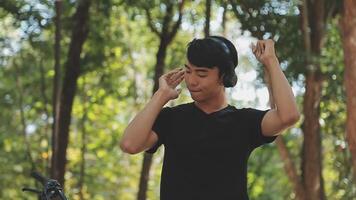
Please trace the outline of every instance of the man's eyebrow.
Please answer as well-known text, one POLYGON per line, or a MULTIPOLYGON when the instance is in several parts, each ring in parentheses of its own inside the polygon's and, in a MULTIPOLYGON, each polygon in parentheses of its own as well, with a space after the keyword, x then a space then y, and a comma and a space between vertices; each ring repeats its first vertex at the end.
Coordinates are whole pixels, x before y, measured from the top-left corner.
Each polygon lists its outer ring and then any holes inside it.
MULTIPOLYGON (((202 69, 198 68, 199 69, 195 69, 195 71, 200 72, 208 72, 208 70, 203 68, 202 69)), ((183 65, 188 69, 192 69, 186 64, 183 65)))

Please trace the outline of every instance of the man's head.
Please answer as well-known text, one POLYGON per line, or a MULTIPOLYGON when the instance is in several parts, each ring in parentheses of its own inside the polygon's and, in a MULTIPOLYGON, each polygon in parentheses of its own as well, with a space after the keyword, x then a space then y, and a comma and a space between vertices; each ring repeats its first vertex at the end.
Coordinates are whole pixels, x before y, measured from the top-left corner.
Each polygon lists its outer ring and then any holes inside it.
POLYGON ((237 52, 233 44, 228 40, 222 37, 214 36, 202 39, 195 39, 188 44, 186 70, 185 81, 193 99, 197 101, 210 99, 221 94, 225 87, 234 87, 237 81, 237 77, 234 70, 237 65, 237 52))
POLYGON ((217 67, 219 71, 219 75, 222 79, 225 87, 231 87, 235 86, 237 81, 237 77, 235 73, 235 68, 238 63, 238 57, 236 49, 232 43, 224 37, 216 36, 212 36, 202 39, 195 39, 191 41, 188 45, 187 54, 187 60, 193 65, 197 67, 208 68, 212 68, 217 67))

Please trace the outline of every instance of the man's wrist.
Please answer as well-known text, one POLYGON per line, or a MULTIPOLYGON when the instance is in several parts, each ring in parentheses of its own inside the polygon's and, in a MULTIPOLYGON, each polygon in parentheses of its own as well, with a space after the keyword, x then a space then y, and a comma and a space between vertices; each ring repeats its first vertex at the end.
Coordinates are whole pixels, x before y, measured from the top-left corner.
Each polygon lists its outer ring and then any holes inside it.
POLYGON ((279 67, 279 61, 277 57, 272 58, 266 59, 267 60, 263 63, 267 69, 278 67, 279 67))
POLYGON ((170 99, 168 95, 168 91, 164 90, 166 89, 159 88, 154 94, 154 98, 155 96, 164 106, 170 99))

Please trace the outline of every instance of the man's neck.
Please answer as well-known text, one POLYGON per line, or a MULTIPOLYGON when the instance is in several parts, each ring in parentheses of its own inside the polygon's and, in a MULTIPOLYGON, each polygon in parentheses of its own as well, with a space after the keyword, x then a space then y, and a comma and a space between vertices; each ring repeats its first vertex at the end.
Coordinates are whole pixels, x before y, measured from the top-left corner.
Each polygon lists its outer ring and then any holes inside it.
POLYGON ((197 102, 197 101, 194 102, 196 106, 200 108, 203 111, 208 114, 214 112, 218 111, 228 106, 227 100, 225 95, 225 91, 223 91, 217 95, 213 98, 209 99, 205 101, 201 101, 197 102))

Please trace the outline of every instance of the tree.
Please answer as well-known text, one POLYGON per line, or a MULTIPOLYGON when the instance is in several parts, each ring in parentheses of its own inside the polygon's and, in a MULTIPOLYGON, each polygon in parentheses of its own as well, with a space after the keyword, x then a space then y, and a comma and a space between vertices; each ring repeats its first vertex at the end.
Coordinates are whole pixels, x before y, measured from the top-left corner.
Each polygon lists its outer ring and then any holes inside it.
POLYGON ((301 14, 302 27, 304 40, 304 47, 306 54, 305 64, 306 70, 305 92, 303 106, 304 121, 302 127, 304 135, 302 169, 302 177, 303 183, 308 199, 325 199, 324 184, 322 176, 321 136, 319 120, 320 116, 320 102, 323 78, 318 60, 321 53, 322 43, 324 35, 325 25, 325 7, 323 0, 318 0, 313 2, 305 0, 302 5, 301 14))
POLYGON ((348 0, 344 0, 343 12, 341 21, 343 40, 344 55, 345 69, 344 80, 344 84, 346 88, 347 100, 347 113, 346 132, 349 149, 351 153, 354 179, 354 183, 356 184, 356 127, 355 123, 356 119, 356 90, 355 86, 356 82, 356 43, 354 42, 356 37, 356 1, 348 0))
POLYGON ((211 10, 212 2, 213 1, 209 0, 204 1, 206 2, 205 7, 205 20, 204 35, 206 37, 210 36, 210 26, 211 10))
MULTIPOLYGON (((55 112, 59 109, 60 92, 61 76, 61 68, 60 63, 61 59, 60 54, 61 56, 61 44, 60 46, 61 38, 61 23, 62 5, 62 1, 60 0, 56 0, 55 3, 56 16, 55 17, 55 35, 54 56, 54 72, 53 87, 52 102, 52 106, 53 112, 52 114, 54 123, 52 125, 52 136, 56 135, 56 129, 58 129, 58 123, 56 123, 57 113, 59 112, 55 112)), ((52 152, 54 152, 54 146, 55 142, 53 136, 52 139, 52 152)), ((55 160, 53 159, 52 158, 51 162, 55 160)), ((54 164, 55 163, 50 164, 53 166, 54 164)))
POLYGON ((322 0, 312 1, 308 0, 304 0, 301 9, 301 19, 305 53, 305 64, 306 68, 305 77, 305 90, 303 106, 303 113, 305 117, 303 123, 302 127, 304 135, 302 169, 302 175, 304 187, 305 188, 308 199, 325 199, 324 183, 322 173, 321 136, 319 118, 320 120, 320 101, 322 94, 322 85, 325 80, 325 74, 322 73, 320 63, 321 52, 324 45, 325 35, 327 20, 335 16, 337 12, 337 2, 322 0))
MULTIPOLYGON (((140 111, 152 94, 152 85, 161 38, 147 26, 147 17, 143 4, 149 8, 153 27, 161 34, 168 3, 173 3, 172 20, 167 27, 169 33, 179 18, 178 9, 179 1, 166 0, 140 1, 104 0, 90 2, 90 16, 88 24, 89 33, 82 47, 80 61, 80 72, 73 101, 65 167, 66 180, 63 186, 69 199, 136 199, 142 165, 143 154, 130 156, 121 151, 117 143, 133 114, 140 111)), ((29 173, 33 168, 28 155, 32 157, 37 170, 48 176, 46 172, 51 154, 51 133, 53 107, 52 103, 55 55, 55 1, 1 0, 0 5, 0 27, 4 27, 0 32, 0 168, 2 174, 0 184, 0 199, 36 199, 35 195, 21 192, 23 186, 36 187, 29 173)), ((338 15, 338 6, 345 6, 343 1, 325 0, 325 27, 320 56, 306 53, 302 25, 302 1, 268 0, 235 0, 235 7, 227 0, 212 1, 211 22, 219 21, 229 32, 225 35, 236 42, 251 35, 261 38, 272 38, 276 40, 276 50, 281 62, 281 66, 296 92, 298 104, 302 107, 306 76, 306 57, 310 56, 309 61, 320 65, 322 84, 319 115, 323 159, 322 163, 325 193, 328 199, 353 199, 355 195, 350 150, 346 138, 346 80, 352 72, 344 73, 344 55, 342 39, 355 37, 340 32, 344 21, 348 23, 353 20, 338 15)), ((267 145, 253 152, 249 160, 248 191, 251 199, 293 200, 301 198, 296 188, 298 181, 305 192, 301 174, 301 148, 304 138, 300 123, 277 139, 275 144, 267 145)), ((202 37, 204 32, 206 5, 205 1, 185 1, 181 28, 166 48, 163 71, 182 65, 186 56, 186 44, 193 37, 202 37)), ((60 64, 64 70, 67 63, 74 23, 73 16, 77 9, 78 1, 62 1, 60 64)), ((157 199, 162 161, 162 150, 152 157, 147 199, 157 199)), ((232 95, 241 85, 249 86, 256 91, 265 91, 260 70, 257 80, 244 82, 245 75, 231 93, 231 103, 237 106, 256 106, 257 102, 238 100, 232 95)), ((238 72, 249 72, 254 60, 239 42, 241 52, 238 72)), ((180 98, 169 103, 169 107, 192 100, 183 83, 180 98)), ((210 26, 217 35, 226 30, 210 26)), ((348 52, 355 48, 347 41, 348 52)), ((353 59, 344 49, 348 60, 353 59)), ((308 22, 314 16, 309 12, 308 22)), ((310 34, 314 29, 306 28, 310 34)))
POLYGON ((76 91, 77 80, 80 75, 81 70, 80 65, 80 57, 83 45, 87 37, 89 31, 88 27, 89 11, 91 0, 80 0, 74 16, 74 22, 72 31, 71 42, 69 48, 67 60, 65 66, 65 71, 63 84, 60 96, 61 100, 56 121, 58 128, 53 136, 53 152, 51 171, 51 177, 59 181, 60 184, 63 185, 64 179, 66 160, 66 152, 68 144, 69 128, 71 120, 71 115, 72 107, 76 91))

